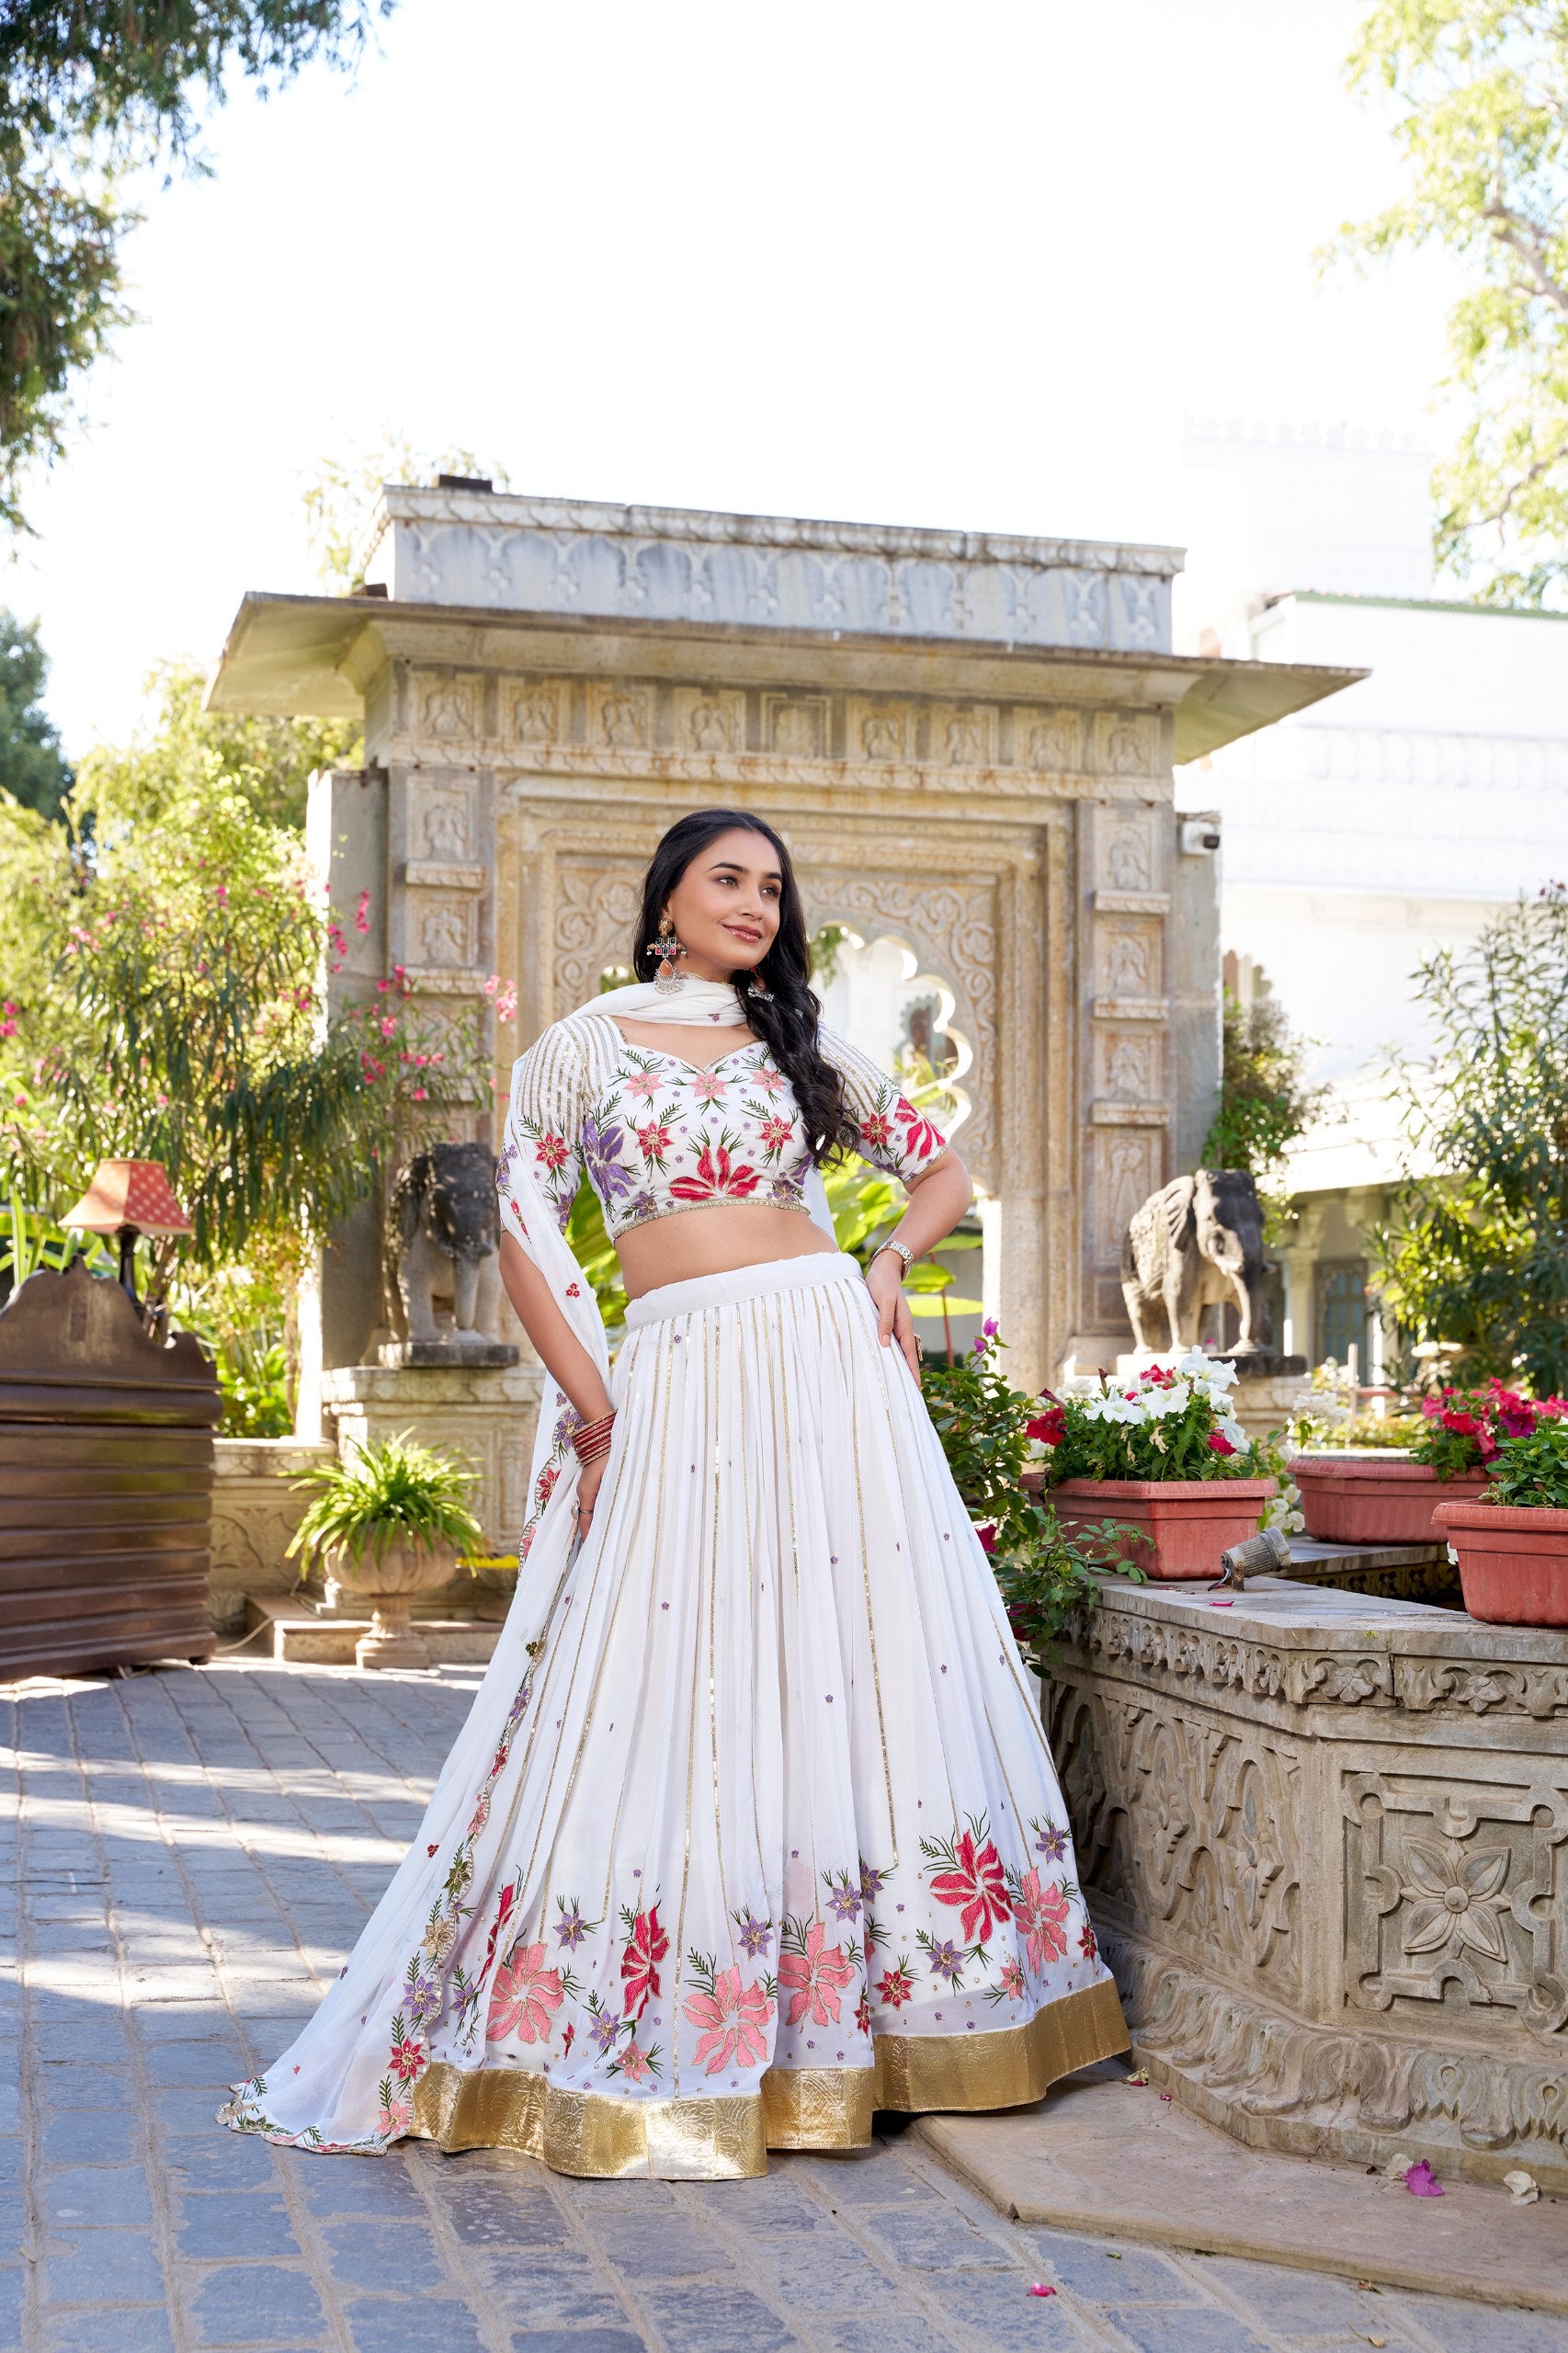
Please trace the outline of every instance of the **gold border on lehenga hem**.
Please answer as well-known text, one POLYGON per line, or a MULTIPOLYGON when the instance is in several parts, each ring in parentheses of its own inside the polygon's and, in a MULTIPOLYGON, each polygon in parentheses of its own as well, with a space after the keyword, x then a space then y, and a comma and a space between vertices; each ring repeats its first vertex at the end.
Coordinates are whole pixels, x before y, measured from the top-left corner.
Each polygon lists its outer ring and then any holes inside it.
POLYGON ((849 2149, 869 2144, 874 2109, 930 2112, 1003 2109, 1033 2103, 1060 2077, 1128 2049, 1130 2040, 1114 1984, 1108 1977, 1052 2003, 1024 2026, 945 2037, 875 2036, 873 2069, 767 2070, 757 2092, 712 2097, 633 2099, 570 2090, 536 2073, 432 2063, 414 2088, 413 2132, 451 2153, 476 2147, 511 2147, 572 2177, 734 2179, 766 2173, 767 2149, 849 2149))

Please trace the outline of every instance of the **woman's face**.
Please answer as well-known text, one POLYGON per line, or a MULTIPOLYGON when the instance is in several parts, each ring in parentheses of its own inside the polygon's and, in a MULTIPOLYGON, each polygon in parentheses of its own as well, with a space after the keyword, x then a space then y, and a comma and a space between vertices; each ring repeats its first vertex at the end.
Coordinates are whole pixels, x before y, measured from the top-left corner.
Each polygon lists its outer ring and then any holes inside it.
POLYGON ((687 952, 678 969, 700 978, 722 980, 737 971, 754 969, 763 961, 778 931, 783 880, 776 850, 765 835, 736 826, 716 836, 691 860, 667 901, 667 914, 687 952))

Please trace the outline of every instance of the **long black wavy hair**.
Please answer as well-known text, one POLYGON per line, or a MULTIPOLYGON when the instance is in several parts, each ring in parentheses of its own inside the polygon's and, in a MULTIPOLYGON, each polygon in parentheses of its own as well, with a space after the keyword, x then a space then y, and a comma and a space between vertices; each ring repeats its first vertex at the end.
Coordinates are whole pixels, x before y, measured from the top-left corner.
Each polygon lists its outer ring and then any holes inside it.
POLYGON ((778 929, 761 965, 731 975, 737 993, 737 1018, 768 1044, 778 1066, 790 1083, 801 1117, 811 1157, 818 1164, 852 1141, 857 1131, 846 1102, 841 1074, 818 1049, 820 1004, 810 985, 810 953, 802 904, 787 846, 773 828, 751 813, 721 808, 693 812, 672 825, 657 845, 645 877, 641 915, 631 961, 638 980, 653 980, 659 960, 648 944, 655 938, 668 898, 696 858, 720 835, 739 828, 765 838, 776 855, 781 878, 778 929), (748 993, 754 979, 767 989, 766 996, 748 993))

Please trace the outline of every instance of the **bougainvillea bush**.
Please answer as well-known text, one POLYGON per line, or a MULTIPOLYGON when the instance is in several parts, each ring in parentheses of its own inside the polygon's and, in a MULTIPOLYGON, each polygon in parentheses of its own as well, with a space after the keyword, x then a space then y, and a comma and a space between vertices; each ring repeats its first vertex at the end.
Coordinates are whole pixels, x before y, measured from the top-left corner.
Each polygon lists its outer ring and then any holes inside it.
POLYGON ((1154 1364, 1131 1376, 1079 1376, 1068 1381, 1037 1432, 1048 1448, 1049 1475, 1053 1483, 1072 1477, 1100 1481, 1203 1481, 1259 1475, 1253 1443, 1234 1415, 1230 1393, 1237 1378, 1235 1367, 1195 1348, 1170 1365, 1154 1364))
POLYGON ((1412 1461, 1433 1467, 1441 1480, 1490 1466, 1506 1441, 1530 1435, 1540 1423, 1568 1417, 1568 1401, 1556 1396, 1537 1402, 1507 1388, 1495 1379, 1472 1388, 1448 1388, 1422 1402, 1426 1427, 1410 1449, 1412 1461))

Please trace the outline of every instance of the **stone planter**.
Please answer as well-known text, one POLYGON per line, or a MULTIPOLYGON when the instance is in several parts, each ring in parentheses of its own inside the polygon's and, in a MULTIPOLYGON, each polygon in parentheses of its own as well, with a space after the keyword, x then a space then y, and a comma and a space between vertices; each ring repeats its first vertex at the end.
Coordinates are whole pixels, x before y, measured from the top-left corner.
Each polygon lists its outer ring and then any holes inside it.
POLYGON ((1542 1627, 1568 1627, 1568 1509, 1452 1501, 1438 1504, 1434 1517, 1458 1557, 1465 1609, 1471 1618, 1489 1623, 1542 1627))
POLYGON ((1568 1632, 1475 1623, 1455 1612, 1292 1585, 1253 1584, 1221 1613, 1206 1594, 1104 1577, 1098 1608, 1074 1616, 1048 1679, 1049 1726, 1075 1840, 1079 1877, 1119 1984, 1139 2061, 1184 2104, 1249 2144, 1380 2166, 1397 2150, 1430 2159, 1439 2176, 1494 2180, 1523 2166, 1553 2196, 1568 2196, 1568 2109, 1562 2098, 1568 1993, 1568 1632))
POLYGON ((1219 1577, 1221 1553, 1256 1532, 1260 1514, 1277 1491, 1272 1479, 1151 1482, 1069 1479, 1048 1490, 1061 1526, 1069 1532, 1108 1518, 1138 1528, 1141 1540, 1131 1550, 1138 1566, 1151 1578, 1165 1581, 1188 1581, 1219 1577))
POLYGON ((1414 1463, 1394 1449, 1384 1452, 1301 1455, 1290 1459, 1287 1472, 1300 1489, 1307 1535, 1314 1540, 1365 1544, 1409 1544, 1444 1541, 1434 1519, 1435 1507, 1445 1501, 1471 1501, 1483 1493, 1487 1481, 1483 1471, 1441 1480, 1430 1466, 1414 1463))
POLYGON ((411 1603, 448 1584, 454 1574, 455 1560, 449 1547, 388 1546, 379 1561, 368 1554, 357 1564, 340 1553, 332 1558, 332 1574, 338 1586, 371 1608, 371 1629, 356 1645, 356 1661, 361 1668, 423 1667, 430 1664, 425 1642, 411 1622, 411 1603))

